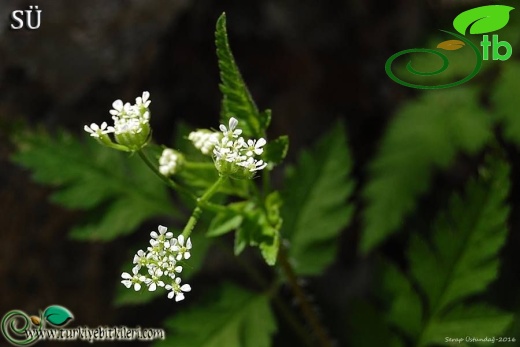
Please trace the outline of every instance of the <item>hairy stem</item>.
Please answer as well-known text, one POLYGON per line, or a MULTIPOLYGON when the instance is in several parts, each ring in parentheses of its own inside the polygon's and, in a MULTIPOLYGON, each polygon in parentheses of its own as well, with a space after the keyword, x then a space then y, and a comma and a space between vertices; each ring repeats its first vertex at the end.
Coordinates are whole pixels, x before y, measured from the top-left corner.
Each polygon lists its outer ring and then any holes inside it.
POLYGON ((288 281, 292 291, 302 312, 302 313, 306 320, 310 325, 320 346, 325 347, 330 347, 334 345, 326 330, 321 323, 301 286, 299 285, 297 276, 292 266, 288 260, 286 248, 281 244, 278 256, 278 261, 288 281))

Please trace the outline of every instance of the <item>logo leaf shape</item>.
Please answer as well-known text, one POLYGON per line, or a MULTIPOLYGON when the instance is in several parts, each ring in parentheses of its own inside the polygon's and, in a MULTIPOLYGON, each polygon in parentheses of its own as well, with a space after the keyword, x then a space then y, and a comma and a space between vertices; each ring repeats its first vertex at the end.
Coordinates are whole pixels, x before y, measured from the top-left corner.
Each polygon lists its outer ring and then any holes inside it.
POLYGON ((73 314, 69 310, 64 307, 58 305, 54 305, 46 308, 43 315, 46 321, 55 326, 63 326, 67 324, 69 320, 74 319, 73 314))
POLYGON ((463 35, 465 35, 467 28, 470 27, 470 34, 484 34, 498 30, 506 26, 510 17, 509 12, 515 8, 513 7, 502 5, 487 5, 468 10, 463 12, 456 17, 453 22, 453 25, 456 30, 463 35))

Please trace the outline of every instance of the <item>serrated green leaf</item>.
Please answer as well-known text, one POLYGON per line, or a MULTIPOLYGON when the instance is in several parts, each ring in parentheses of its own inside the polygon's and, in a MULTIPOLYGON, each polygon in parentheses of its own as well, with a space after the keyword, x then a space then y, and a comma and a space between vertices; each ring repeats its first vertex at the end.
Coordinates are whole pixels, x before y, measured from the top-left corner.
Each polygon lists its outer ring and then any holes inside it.
POLYGON ((289 145, 289 140, 288 136, 284 135, 285 136, 281 136, 274 140, 270 140, 266 145, 264 149, 264 152, 262 157, 265 162, 277 164, 281 163, 286 156, 288 151, 289 145))
POLYGON ((469 182, 465 198, 454 196, 451 201, 447 213, 440 216, 434 227, 433 239, 431 245, 417 236, 413 237, 409 251, 412 274, 417 278, 418 284, 426 294, 434 313, 440 312, 450 305, 468 296, 483 292, 486 288, 496 277, 499 263, 496 255, 505 241, 507 233, 506 221, 510 209, 504 204, 509 191, 508 166, 504 163, 497 163, 487 178, 483 178, 483 182, 469 182))
POLYGON ((381 271, 382 275, 382 284, 383 290, 387 291, 391 297, 390 301, 390 306, 386 314, 386 321, 397 328, 410 339, 416 338, 421 331, 422 313, 421 300, 410 282, 398 268, 388 263, 384 263, 381 271))
POLYGON ((361 251, 368 252, 397 230, 408 213, 413 211, 416 198, 428 189, 434 170, 450 165, 458 152, 474 154, 491 138, 489 116, 479 105, 477 92, 471 89, 460 87, 447 91, 439 91, 424 93, 422 98, 403 107, 392 122, 383 139, 379 152, 370 167, 371 177, 363 192, 368 204, 363 216, 365 225, 361 242, 361 251))
POLYGON ((74 318, 72 313, 66 308, 58 305, 54 305, 46 308, 43 314, 43 318, 48 322, 55 326, 63 326, 67 324, 70 320, 74 318))
POLYGON ((203 347, 271 347, 271 335, 276 332, 276 325, 274 317, 269 305, 269 301, 267 296, 250 292, 229 284, 217 288, 218 298, 213 298, 205 304, 180 312, 165 322, 167 330, 166 339, 155 344, 155 347, 175 346, 180 347, 190 347, 194 346, 203 347))
POLYGON ((506 26, 510 17, 509 12, 515 8, 503 5, 488 5, 474 8, 463 12, 456 17, 453 22, 453 25, 456 30, 464 36, 468 27, 470 27, 470 34, 486 34, 500 29, 506 26))
POLYGON ((51 196, 51 200, 69 208, 90 210, 90 214, 88 222, 75 228, 71 235, 78 238, 107 241, 119 236, 133 232, 144 220, 157 215, 175 215, 165 187, 162 183, 140 160, 137 156, 132 156, 102 147, 97 142, 90 139, 82 142, 65 132, 60 132, 52 136, 41 130, 40 132, 28 132, 16 140, 19 150, 13 157, 14 161, 31 170, 33 179, 38 182, 56 187, 56 191, 51 196), (101 205, 108 213, 100 215, 95 209, 101 205))
POLYGON ((517 91, 520 85, 518 77, 520 74, 520 63, 516 61, 509 61, 501 65, 500 75, 495 86, 491 90, 491 98, 495 111, 496 119, 504 124, 504 135, 510 140, 516 143, 520 147, 520 102, 517 91))
POLYGON ((215 39, 221 80, 220 89, 223 95, 221 114, 221 122, 227 125, 230 117, 234 117, 238 119, 244 134, 257 138, 264 137, 265 130, 271 118, 269 110, 260 113, 249 92, 232 54, 228 40, 226 25, 226 16, 224 12, 219 18, 216 25, 215 39))
POLYGON ((432 321, 423 335, 422 343, 417 346, 441 345, 446 346, 454 346, 453 342, 447 341, 445 337, 459 338, 463 338, 468 346, 489 346, 492 342, 490 338, 494 340, 494 336, 502 334, 507 327, 512 323, 514 316, 510 314, 490 306, 481 304, 474 304, 476 305, 466 306, 461 305, 453 309, 443 317, 441 321, 432 321), (475 338, 475 342, 465 341, 466 337, 475 338), (477 340, 482 338, 482 341, 477 340))
POLYGON ((267 225, 264 225, 263 230, 263 236, 262 240, 259 245, 260 250, 263 257, 267 264, 271 266, 275 265, 277 258, 280 245, 280 235, 278 230, 267 225))
POLYGON ((283 224, 282 233, 291 243, 289 256, 295 260, 295 271, 301 275, 313 275, 318 274, 334 260, 338 242, 337 238, 339 234, 350 222, 353 210, 353 206, 347 203, 355 184, 349 177, 352 164, 350 155, 347 148, 347 143, 343 124, 339 123, 317 143, 310 152, 303 152, 296 167, 288 172, 286 187, 283 192, 284 204, 282 208, 283 224))

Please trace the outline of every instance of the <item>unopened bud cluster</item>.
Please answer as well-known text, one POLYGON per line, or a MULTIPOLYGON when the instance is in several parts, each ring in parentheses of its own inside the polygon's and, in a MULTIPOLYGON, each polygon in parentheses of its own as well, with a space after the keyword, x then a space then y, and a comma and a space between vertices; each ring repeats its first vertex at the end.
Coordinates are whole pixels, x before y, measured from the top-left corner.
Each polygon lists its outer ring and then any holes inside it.
POLYGON ((171 299, 175 297, 175 301, 180 301, 184 299, 184 293, 191 291, 191 286, 188 284, 181 285, 181 279, 179 275, 182 271, 182 267, 179 262, 190 258, 190 251, 193 246, 189 237, 186 241, 182 234, 175 239, 172 232, 168 232, 166 227, 158 226, 158 234, 155 230, 150 233, 150 244, 146 252, 139 250, 134 257, 133 262, 134 266, 131 274, 127 272, 122 273, 122 284, 129 288, 133 287, 136 292, 142 289, 143 285, 147 287, 149 291, 155 291, 158 287, 162 287, 169 292, 167 296, 171 299))

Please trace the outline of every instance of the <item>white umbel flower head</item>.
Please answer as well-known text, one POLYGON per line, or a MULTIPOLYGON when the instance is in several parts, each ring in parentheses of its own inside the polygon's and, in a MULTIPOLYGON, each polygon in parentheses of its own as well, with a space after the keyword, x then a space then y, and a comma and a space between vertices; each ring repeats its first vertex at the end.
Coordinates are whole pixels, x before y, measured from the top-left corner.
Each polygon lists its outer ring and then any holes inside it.
POLYGON ((112 108, 109 112, 112 116, 114 122, 114 126, 108 126, 105 121, 100 127, 95 124, 88 125, 83 128, 104 145, 119 150, 132 152, 140 149, 147 144, 151 131, 149 123, 150 115, 149 106, 151 102, 149 99, 150 93, 145 91, 141 96, 136 98, 136 104, 125 103, 121 100, 117 100, 112 103, 112 108), (113 133, 115 142, 110 139, 108 133, 113 133))
POLYGON ((161 174, 165 176, 169 176, 173 175, 178 172, 183 162, 183 158, 182 154, 170 148, 163 149, 163 151, 159 160, 159 170, 161 174))
POLYGON ((166 227, 159 225, 157 231, 150 232, 150 247, 148 247, 146 252, 142 250, 137 251, 133 259, 134 266, 132 270, 133 275, 126 272, 122 273, 122 284, 129 289, 133 286, 134 290, 138 291, 142 288, 142 284, 146 285, 149 291, 155 291, 160 288, 165 288, 169 291, 168 295, 169 299, 175 296, 176 302, 184 299, 184 292, 190 292, 191 288, 188 284, 180 285, 181 281, 180 274, 184 268, 179 264, 190 258, 191 254, 192 244, 189 237, 186 241, 184 235, 179 235, 177 238, 173 237, 173 233, 168 231, 166 227), (145 275, 141 274, 141 270, 145 275))
POLYGON ((257 171, 264 169, 268 165, 264 161, 254 157, 261 155, 267 142, 264 138, 246 140, 241 136, 242 130, 237 128, 238 120, 231 116, 228 126, 221 124, 219 128, 222 133, 222 137, 214 146, 213 152, 216 167, 221 175, 228 176, 239 179, 249 179, 253 177, 257 171))

